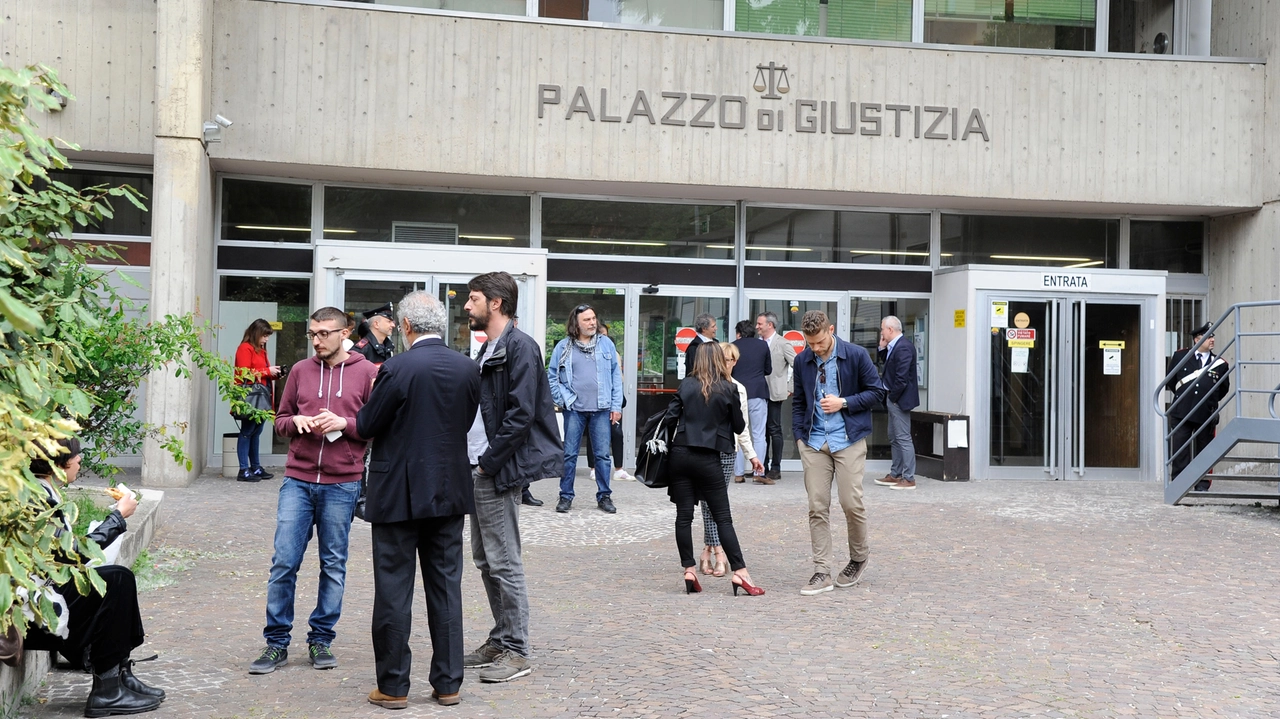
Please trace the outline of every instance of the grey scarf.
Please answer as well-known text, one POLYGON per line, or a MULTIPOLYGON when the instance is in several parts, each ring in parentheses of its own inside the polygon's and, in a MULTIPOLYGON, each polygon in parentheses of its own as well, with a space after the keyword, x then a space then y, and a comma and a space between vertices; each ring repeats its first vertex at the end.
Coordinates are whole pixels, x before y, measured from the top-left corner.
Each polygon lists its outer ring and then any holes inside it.
POLYGON ((600 335, 596 332, 589 340, 585 342, 580 339, 574 340, 574 345, 589 358, 594 359, 594 355, 600 335))

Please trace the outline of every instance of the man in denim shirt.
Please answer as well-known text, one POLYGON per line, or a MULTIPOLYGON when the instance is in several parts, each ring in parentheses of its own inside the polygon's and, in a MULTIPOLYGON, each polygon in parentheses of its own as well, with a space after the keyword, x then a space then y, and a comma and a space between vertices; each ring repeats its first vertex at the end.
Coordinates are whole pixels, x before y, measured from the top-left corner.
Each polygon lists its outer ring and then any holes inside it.
POLYGON ((883 402, 885 391, 872 361, 864 349, 836 337, 826 314, 818 309, 804 314, 800 326, 808 347, 796 357, 794 368, 793 426, 802 462, 809 505, 809 521, 814 559, 814 575, 800 591, 806 597, 832 590, 833 547, 829 522, 832 486, 834 482, 848 526, 849 562, 835 579, 834 586, 849 587, 856 583, 865 571, 869 556, 866 519, 862 490, 866 453, 866 438, 871 432, 871 409, 883 402))
POLYGON ((596 496, 598 509, 611 514, 617 512, 611 498, 610 475, 612 469, 611 446, 611 424, 621 422, 622 395, 622 379, 616 347, 608 337, 598 333, 598 318, 593 308, 584 304, 574 308, 566 323, 567 337, 555 345, 547 371, 553 401, 561 408, 564 419, 564 465, 556 511, 562 513, 569 512, 574 496, 574 484, 579 451, 584 432, 588 433, 595 456, 596 496))

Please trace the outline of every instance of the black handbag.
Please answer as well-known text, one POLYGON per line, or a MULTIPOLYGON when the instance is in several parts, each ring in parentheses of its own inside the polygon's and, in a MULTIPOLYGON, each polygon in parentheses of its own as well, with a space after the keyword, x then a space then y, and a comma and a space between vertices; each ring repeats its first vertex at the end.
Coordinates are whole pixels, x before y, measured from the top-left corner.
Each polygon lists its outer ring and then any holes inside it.
POLYGON ((669 485, 668 468, 669 470, 670 449, 681 415, 680 406, 674 401, 666 409, 651 416, 645 423, 638 439, 636 480, 650 488, 664 488, 669 485))
MULTIPOLYGON (((271 391, 268 385, 261 383, 255 383, 249 390, 243 401, 255 410, 266 411, 273 409, 272 404, 271 391)), ((246 419, 247 415, 233 413, 234 418, 240 420, 246 419)))

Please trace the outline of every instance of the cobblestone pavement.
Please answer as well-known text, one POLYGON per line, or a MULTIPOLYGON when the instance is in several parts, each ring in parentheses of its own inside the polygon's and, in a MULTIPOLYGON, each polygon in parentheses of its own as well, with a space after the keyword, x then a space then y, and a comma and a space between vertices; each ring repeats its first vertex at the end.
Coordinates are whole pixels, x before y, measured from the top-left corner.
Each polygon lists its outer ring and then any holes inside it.
MULTIPOLYGON (((628 481, 615 484, 616 516, 602 514, 591 501, 593 486, 580 477, 577 504, 568 516, 554 513, 554 482, 533 486, 546 505, 521 512, 532 617, 533 675, 508 684, 483 685, 468 675, 459 707, 441 708, 430 700, 425 609, 419 609, 412 644, 417 651, 409 708, 393 716, 536 717, 1272 717, 1280 715, 1277 668, 1280 567, 1277 556, 1280 515, 1274 508, 1239 505, 1164 506, 1157 485, 1100 481, 941 483, 922 479, 914 493, 866 484, 872 551, 870 567, 860 585, 810 598, 797 593, 811 572, 804 491, 797 474, 774 486, 732 485, 733 513, 752 575, 769 593, 761 598, 732 597, 727 579, 704 578, 704 594, 684 596, 671 529, 674 511, 665 494, 628 481)), ((271 555, 276 481, 245 485, 211 476, 167 495, 153 553, 177 582, 141 595, 149 639, 137 654, 159 653, 159 659, 139 665, 137 674, 170 692, 157 717, 369 717, 387 714, 364 700, 375 684, 369 630, 372 593, 369 526, 355 522, 344 612, 335 646, 339 669, 314 672, 305 660, 305 619, 314 603, 315 549, 301 571, 293 657, 273 675, 250 677, 245 669, 261 648, 266 575, 271 555)), ((79 716, 90 680, 83 674, 57 670, 23 716, 79 716)), ((480 644, 491 624, 478 575, 469 564, 463 579, 467 647, 480 644)), ((834 520, 838 562, 845 562, 842 520, 834 520)))

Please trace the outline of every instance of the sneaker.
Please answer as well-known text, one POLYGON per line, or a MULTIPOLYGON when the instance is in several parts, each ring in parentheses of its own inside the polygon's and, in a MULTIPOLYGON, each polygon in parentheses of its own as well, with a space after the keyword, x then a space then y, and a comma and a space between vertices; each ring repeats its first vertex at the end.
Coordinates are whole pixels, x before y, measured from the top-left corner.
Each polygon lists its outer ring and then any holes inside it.
POLYGON ((259 466, 251 469, 251 474, 261 480, 269 480, 273 478, 274 474, 266 472, 261 466, 259 466))
POLYGON ((810 580, 800 591, 801 595, 810 596, 825 592, 832 591, 833 587, 831 576, 825 573, 818 572, 813 574, 810 580))
POLYGON ((634 481, 635 477, 627 473, 625 469, 617 469, 613 475, 613 481, 634 481))
POLYGON ((598 501, 598 507, 602 512, 613 514, 617 511, 615 506, 610 497, 606 496, 598 501))
POLYGON ((243 482, 256 482, 261 481, 261 477, 254 475, 250 469, 240 469, 237 475, 236 481, 243 482))
POLYGON ((558 502, 556 508, 556 512, 561 513, 568 513, 571 507, 572 500, 567 498, 561 497, 558 502))
POLYGON ((309 659, 315 670, 323 670, 333 668, 337 666, 337 662, 336 658, 332 653, 329 645, 317 643, 309 644, 309 659))
POLYGON ((465 668, 480 668, 490 666, 503 653, 501 649, 487 642, 473 652, 468 654, 463 657, 463 664, 465 668))
POLYGON ((250 674, 258 675, 271 673, 277 668, 286 664, 288 659, 287 647, 279 647, 267 646, 262 652, 258 659, 253 662, 248 670, 250 674))
POLYGON ((912 479, 903 478, 889 488, 896 490, 912 490, 916 489, 916 482, 912 479))
POLYGON ((491 683, 506 682, 530 674, 532 670, 532 666, 527 659, 510 651, 504 651, 493 661, 492 665, 479 672, 479 678, 481 682, 491 683))
POLYGON ((851 587, 858 582, 865 571, 869 560, 870 559, 859 562, 855 562, 851 560, 841 572, 837 576, 835 580, 835 586, 843 588, 851 587))
POLYGON ((892 486, 897 484, 902 478, 891 475, 886 475, 885 477, 876 479, 874 480, 875 484, 883 486, 892 486))

